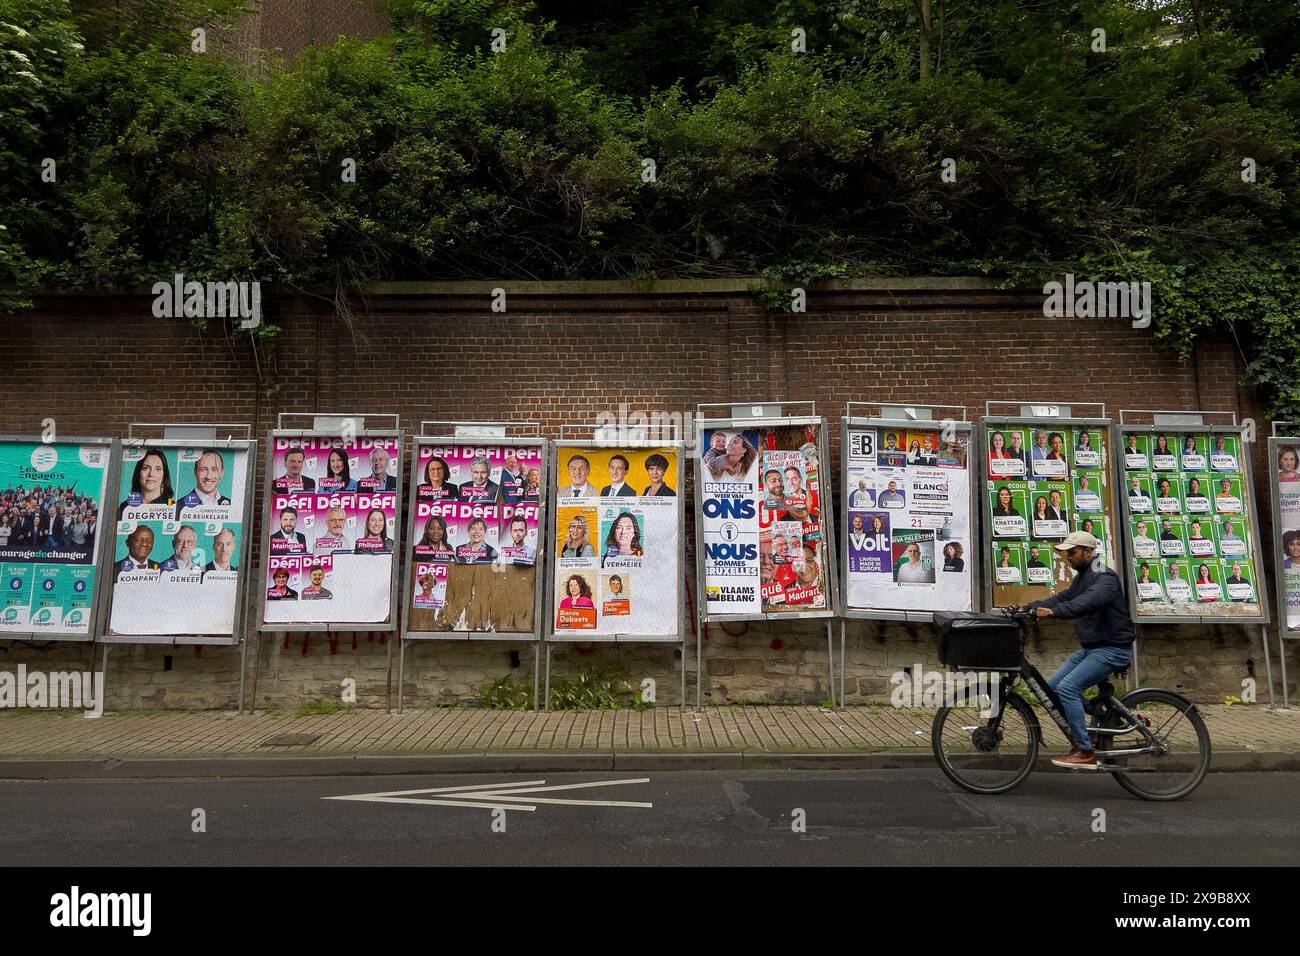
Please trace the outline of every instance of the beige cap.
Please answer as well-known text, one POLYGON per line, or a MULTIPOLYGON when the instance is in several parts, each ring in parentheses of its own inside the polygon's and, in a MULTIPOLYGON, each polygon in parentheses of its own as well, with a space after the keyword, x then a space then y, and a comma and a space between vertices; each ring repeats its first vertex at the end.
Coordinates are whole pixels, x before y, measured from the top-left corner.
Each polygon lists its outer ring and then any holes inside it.
POLYGON ((1088 532, 1080 531, 1074 531, 1067 536, 1065 540, 1054 546, 1056 551, 1066 552, 1075 547, 1082 547, 1097 550, 1101 544, 1099 540, 1088 532))

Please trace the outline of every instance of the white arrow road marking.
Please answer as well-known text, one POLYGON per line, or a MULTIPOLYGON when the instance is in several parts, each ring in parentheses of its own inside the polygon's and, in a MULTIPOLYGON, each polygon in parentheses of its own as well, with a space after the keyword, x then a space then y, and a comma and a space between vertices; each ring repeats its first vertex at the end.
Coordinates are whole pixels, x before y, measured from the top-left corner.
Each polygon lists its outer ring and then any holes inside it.
MULTIPOLYGON (((369 795, 372 796, 396 797, 417 794, 448 794, 457 793, 469 796, 474 796, 482 792, 491 791, 495 792, 496 788, 491 785, 477 784, 452 787, 395 791, 369 795)), ((509 784, 513 787, 527 787, 545 784, 545 780, 533 780, 509 784)), ((359 799, 362 795, 350 796, 324 797, 321 799, 359 799)))
POLYGON ((348 795, 324 797, 321 799, 332 800, 429 805, 434 806, 454 806, 489 809, 501 809, 520 810, 532 812, 536 810, 536 806, 504 806, 498 803, 474 802, 467 800, 452 800, 420 799, 408 797, 393 797, 382 795, 348 795))
POLYGON ((545 786, 545 780, 523 781, 508 785, 476 785, 323 797, 322 799, 364 802, 398 803, 534 811, 537 804, 652 808, 654 804, 646 802, 559 799, 531 796, 536 793, 630 784, 648 783, 650 778, 631 778, 562 785, 545 786), (447 799, 416 798, 420 795, 447 795, 447 799))
POLYGON ((582 789, 599 786, 644 783, 649 782, 649 778, 604 781, 563 785, 542 786, 516 785, 509 789, 492 788, 473 794, 475 798, 492 798, 510 801, 518 801, 534 804, 574 805, 653 808, 652 802, 570 800, 529 796, 515 796, 515 794, 531 794, 561 790, 582 789))

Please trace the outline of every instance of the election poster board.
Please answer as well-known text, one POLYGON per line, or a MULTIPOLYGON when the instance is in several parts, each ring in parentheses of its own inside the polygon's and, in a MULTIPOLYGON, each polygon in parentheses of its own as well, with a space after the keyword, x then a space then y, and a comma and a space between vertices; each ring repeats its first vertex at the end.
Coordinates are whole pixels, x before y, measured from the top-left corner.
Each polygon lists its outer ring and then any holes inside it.
POLYGON ((115 459, 115 441, 105 438, 68 438, 47 443, 36 437, 4 436, 0 438, 0 581, 3 585, 3 603, 0 607, 0 639, 89 640, 94 638, 99 564, 106 547, 100 539, 111 537, 112 510, 104 508, 112 465, 115 459))
POLYGON ((405 581, 406 623, 404 637, 411 639, 494 639, 533 640, 537 637, 543 563, 546 498, 547 440, 530 438, 461 438, 420 436, 413 441, 409 495, 411 500, 405 581))
POLYGON ((102 639, 111 643, 181 639, 196 643, 234 644, 239 640, 246 568, 254 493, 253 475, 256 443, 249 440, 198 442, 173 440, 130 440, 122 442, 114 514, 108 620, 102 639))
POLYGON ((1258 524, 1249 469, 1249 451, 1241 426, 1169 425, 1121 423, 1117 428, 1116 472, 1122 477, 1123 529, 1127 540, 1128 580, 1135 592, 1131 610, 1135 621, 1176 623, 1209 619, 1259 623, 1267 620, 1267 607, 1263 599, 1258 524))
POLYGON ((934 611, 972 611, 976 608, 975 585, 979 543, 974 533, 975 478, 972 451, 973 425, 965 422, 926 422, 844 418, 842 427, 843 535, 841 559, 845 616, 888 620, 927 619, 934 611))
POLYGON ((1271 437, 1268 443, 1268 456, 1274 520, 1274 552, 1280 632, 1285 637, 1300 637, 1300 437, 1271 437))
POLYGON ((261 630, 288 631, 335 629, 392 630, 400 536, 399 515, 403 478, 401 467, 403 440, 401 431, 357 431, 349 436, 323 431, 274 430, 268 434, 260 577, 259 624, 261 630))
POLYGON ((984 589, 989 608, 1011 607, 1046 598, 1067 588, 1075 574, 1055 547, 1073 531, 1087 531, 1102 542, 1094 561, 1119 571, 1122 554, 1117 536, 1115 498, 1110 456, 1112 438, 1109 418, 1017 418, 986 416, 981 421, 981 494, 984 519, 984 589))
POLYGON ((625 441, 614 444, 562 440, 556 444, 552 518, 550 528, 553 567, 548 640, 596 641, 677 642, 683 640, 683 577, 685 514, 683 487, 684 459, 682 442, 625 441))
POLYGON ((697 420, 696 477, 696 518, 698 578, 702 586, 701 620, 832 617, 836 613, 838 598, 833 541, 833 503, 826 451, 826 425, 824 417, 800 418, 697 420))

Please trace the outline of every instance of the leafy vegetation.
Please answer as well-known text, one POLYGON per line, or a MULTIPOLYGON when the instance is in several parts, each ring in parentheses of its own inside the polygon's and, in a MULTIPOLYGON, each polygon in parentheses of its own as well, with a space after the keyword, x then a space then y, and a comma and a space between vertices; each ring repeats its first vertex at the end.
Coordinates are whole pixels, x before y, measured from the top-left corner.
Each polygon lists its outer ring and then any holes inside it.
POLYGON ((575 278, 762 274, 770 307, 785 307, 792 283, 860 275, 979 274, 1030 287, 1058 274, 1152 282, 1156 336, 1185 356, 1200 336, 1227 337, 1247 359, 1247 376, 1275 415, 1300 416, 1300 237, 1296 172, 1300 151, 1300 0, 989 0, 976 4, 931 0, 930 29, 923 29, 916 0, 625 0, 619 4, 566 0, 392 0, 390 36, 312 48, 290 63, 243 64, 220 53, 222 30, 241 10, 233 0, 143 0, 74 13, 66 0, 0 0, 0 309, 30 308, 32 290, 44 286, 114 287, 171 276, 326 284, 346 314, 346 292, 370 280, 468 277, 575 278), (200 55, 189 44, 193 23, 208 23, 215 41, 200 55), (492 29, 505 30, 505 50, 490 49, 492 29), (956 181, 943 181, 944 159, 955 161, 956 181), (58 178, 46 182, 44 159, 54 159, 58 178))
POLYGON ((591 665, 582 669, 575 675, 552 682, 550 697, 550 710, 644 709, 646 705, 641 701, 640 694, 621 671, 604 665, 591 665))
POLYGON ((294 712, 295 716, 303 716, 326 715, 336 713, 350 709, 339 701, 322 699, 309 702, 298 707, 294 712))
POLYGON ((526 710, 531 708, 533 704, 531 679, 526 678, 516 679, 512 674, 507 674, 484 686, 480 692, 480 699, 484 707, 490 709, 526 710))

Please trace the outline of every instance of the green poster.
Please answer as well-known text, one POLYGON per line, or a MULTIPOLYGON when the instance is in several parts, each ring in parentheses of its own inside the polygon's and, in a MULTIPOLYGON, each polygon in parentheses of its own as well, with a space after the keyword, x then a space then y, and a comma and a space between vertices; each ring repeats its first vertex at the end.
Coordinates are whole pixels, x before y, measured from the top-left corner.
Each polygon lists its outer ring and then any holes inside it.
POLYGON ((110 453, 109 444, 49 443, 22 440, 0 442, 0 582, 5 593, 0 618, 0 634, 33 632, 56 637, 88 637, 93 600, 95 543, 102 527, 102 510, 110 453))

